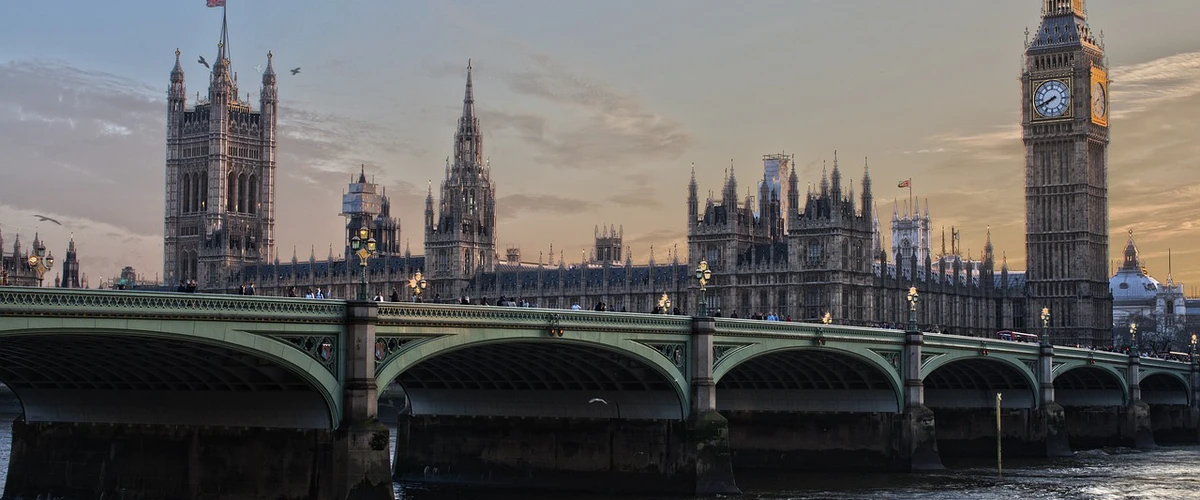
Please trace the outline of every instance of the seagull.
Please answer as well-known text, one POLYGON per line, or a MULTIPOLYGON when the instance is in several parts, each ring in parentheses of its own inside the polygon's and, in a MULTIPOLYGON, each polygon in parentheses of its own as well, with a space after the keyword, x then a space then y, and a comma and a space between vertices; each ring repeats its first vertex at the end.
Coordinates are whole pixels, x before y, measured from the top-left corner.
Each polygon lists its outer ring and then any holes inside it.
POLYGON ((296 67, 296 68, 290 70, 292 75, 296 75, 300 73, 301 69, 300 67, 296 67))
POLYGON ((605 399, 599 398, 593 398, 587 402, 590 404, 593 403, 601 403, 607 405, 608 403, 605 399))
POLYGON ((42 222, 52 222, 56 224, 61 226, 62 224, 58 221, 52 218, 42 215, 33 215, 37 218, 42 222))
POLYGON ((199 56, 198 62, 203 65, 207 68, 211 68, 210 67, 209 63, 205 60, 203 56, 199 56))
POLYGON ((263 70, 263 66, 261 65, 257 65, 253 68, 255 69, 257 73, 261 74, 263 70))

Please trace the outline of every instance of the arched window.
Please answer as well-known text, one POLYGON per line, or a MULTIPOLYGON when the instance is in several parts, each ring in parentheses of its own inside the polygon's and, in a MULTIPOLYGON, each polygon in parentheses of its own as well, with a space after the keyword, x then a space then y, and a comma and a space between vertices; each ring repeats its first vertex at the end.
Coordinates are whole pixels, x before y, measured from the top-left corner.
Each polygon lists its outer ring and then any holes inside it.
POLYGON ((246 197, 247 189, 247 181, 246 176, 243 174, 238 176, 238 183, 237 212, 248 212, 247 203, 247 195, 246 197))
POLYGON ((236 197, 237 179, 234 173, 230 172, 227 177, 227 198, 226 202, 227 206, 226 211, 231 212, 236 211, 236 197))
POLYGON ((179 198, 179 202, 181 209, 181 213, 186 213, 191 211, 191 176, 188 174, 184 174, 182 182, 180 185, 179 198))
POLYGON ((206 171, 201 171, 199 174, 198 182, 194 183, 199 185, 199 189, 195 198, 196 206, 195 205, 196 210, 202 212, 207 210, 207 205, 206 203, 208 191, 208 186, 207 181, 208 179, 206 171))
POLYGON ((254 214, 258 212, 258 190, 257 179, 254 175, 250 176, 248 181, 247 206, 247 212, 254 214))

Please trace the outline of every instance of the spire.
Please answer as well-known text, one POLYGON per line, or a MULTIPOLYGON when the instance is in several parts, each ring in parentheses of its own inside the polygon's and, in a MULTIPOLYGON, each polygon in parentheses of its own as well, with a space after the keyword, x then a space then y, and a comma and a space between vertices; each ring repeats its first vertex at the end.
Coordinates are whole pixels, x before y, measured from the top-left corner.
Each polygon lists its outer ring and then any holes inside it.
POLYGON ((223 9, 221 36, 219 44, 219 50, 217 60, 218 63, 228 59, 228 39, 227 16, 225 9, 223 9))
POLYGON ((834 200, 840 200, 842 194, 841 177, 836 150, 834 151, 833 168, 831 175, 831 190, 834 195, 834 200))
POLYGON ((184 74, 182 67, 180 58, 181 54, 180 50, 177 48, 175 52, 175 64, 171 72, 171 82, 180 82, 183 80, 184 74))
POLYGON ((463 111, 462 116, 464 120, 473 119, 474 117, 474 102, 472 76, 472 69, 471 60, 469 59, 468 61, 466 83, 463 104, 463 111))
POLYGON ((458 128, 455 134, 455 146, 454 169, 465 168, 474 169, 483 167, 482 140, 478 119, 475 114, 472 73, 472 66, 469 59, 467 69, 467 74, 463 104, 463 111, 458 124, 458 128))
POLYGON ((275 72, 273 68, 273 54, 270 50, 268 53, 268 63, 266 68, 263 73, 264 77, 268 76, 275 76, 275 72))
POLYGON ((365 164, 360 164, 360 175, 358 179, 358 183, 361 184, 366 184, 365 171, 365 164))
POLYGON ((826 195, 829 190, 829 182, 827 168, 823 161, 822 178, 820 185, 820 191, 822 196, 826 195))

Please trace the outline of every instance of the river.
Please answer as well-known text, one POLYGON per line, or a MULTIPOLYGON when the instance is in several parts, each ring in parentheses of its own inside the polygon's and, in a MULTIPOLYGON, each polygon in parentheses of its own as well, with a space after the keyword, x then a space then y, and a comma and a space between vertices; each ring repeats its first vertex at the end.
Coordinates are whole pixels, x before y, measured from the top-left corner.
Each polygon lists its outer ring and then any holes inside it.
MULTIPOLYGON (((892 499, 981 500, 1033 500, 1200 499, 1200 446, 1179 446, 1144 452, 1124 449, 1082 451, 1069 458, 1049 460, 1008 460, 1002 477, 997 477, 994 464, 974 463, 951 463, 947 472, 926 474, 851 474, 757 473, 738 471, 737 480, 745 495, 722 498, 740 500, 892 499)), ((548 500, 566 498, 574 500, 685 500, 685 497, 640 497, 624 495, 465 491, 453 488, 396 483, 397 498, 405 500, 454 500, 465 498, 480 500, 548 500)), ((19 410, 12 404, 6 405, 0 392, 0 487, 1 491, 6 480, 11 441, 11 422, 19 410)))

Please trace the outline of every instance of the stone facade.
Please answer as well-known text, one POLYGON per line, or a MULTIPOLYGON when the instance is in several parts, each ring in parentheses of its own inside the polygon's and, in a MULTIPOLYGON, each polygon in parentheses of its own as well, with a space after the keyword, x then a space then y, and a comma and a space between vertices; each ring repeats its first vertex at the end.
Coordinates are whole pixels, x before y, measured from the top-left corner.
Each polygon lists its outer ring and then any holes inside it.
POLYGON ((258 111, 252 110, 250 102, 239 97, 237 78, 229 60, 227 27, 223 21, 218 53, 212 65, 207 97, 188 108, 184 75, 177 50, 168 93, 164 252, 164 281, 168 286, 180 281, 196 281, 201 289, 223 289, 237 271, 247 264, 268 262, 274 253, 275 187, 277 108, 277 85, 270 52, 263 75, 258 111))
POLYGON ((1022 128, 1026 157, 1025 165, 1028 293, 1025 315, 1030 324, 1038 323, 1043 306, 1051 310, 1049 332, 1056 344, 1109 345, 1113 300, 1108 288, 1108 201, 1107 197, 1108 97, 1107 63, 1102 43, 1088 25, 1083 1, 1045 0, 1041 23, 1031 39, 1027 39, 1022 78, 1022 128))

